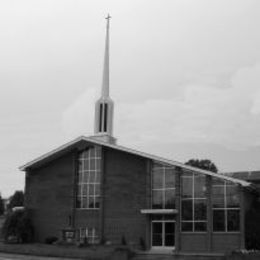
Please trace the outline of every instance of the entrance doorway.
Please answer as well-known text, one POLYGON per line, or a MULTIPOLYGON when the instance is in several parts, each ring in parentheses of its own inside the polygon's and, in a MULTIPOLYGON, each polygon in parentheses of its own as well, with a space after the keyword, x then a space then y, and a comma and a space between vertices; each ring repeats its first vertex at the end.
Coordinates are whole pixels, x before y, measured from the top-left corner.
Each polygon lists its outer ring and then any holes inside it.
POLYGON ((151 224, 152 244, 152 248, 156 248, 161 249, 165 248, 174 249, 175 247, 175 221, 169 220, 152 220, 151 224))

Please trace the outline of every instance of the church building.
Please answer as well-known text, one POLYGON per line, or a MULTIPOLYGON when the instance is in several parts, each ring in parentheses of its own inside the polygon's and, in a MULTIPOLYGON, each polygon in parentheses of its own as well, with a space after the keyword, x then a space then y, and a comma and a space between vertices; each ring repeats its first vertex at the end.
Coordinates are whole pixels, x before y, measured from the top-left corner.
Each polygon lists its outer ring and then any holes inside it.
POLYGON ((168 250, 176 252, 224 252, 245 248, 245 215, 254 196, 254 187, 249 181, 192 167, 173 160, 160 157, 118 145, 113 133, 113 114, 114 104, 109 95, 109 27, 110 17, 107 18, 104 66, 101 96, 96 103, 95 110, 94 135, 89 137, 81 136, 29 162, 20 168, 25 174, 25 206, 30 212, 35 231, 35 241, 44 242, 46 238, 53 236, 72 242, 81 241, 86 241, 90 244, 105 243, 115 245, 125 242, 137 248, 143 244, 149 250, 168 250))

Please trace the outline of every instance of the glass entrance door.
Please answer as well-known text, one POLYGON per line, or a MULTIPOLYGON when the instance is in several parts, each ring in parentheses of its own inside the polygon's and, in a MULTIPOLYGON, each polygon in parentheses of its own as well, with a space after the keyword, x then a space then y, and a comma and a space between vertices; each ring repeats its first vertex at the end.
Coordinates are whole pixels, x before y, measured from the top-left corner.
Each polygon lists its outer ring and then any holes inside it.
POLYGON ((155 248, 174 248, 175 244, 175 223, 174 221, 164 220, 154 220, 156 221, 152 221, 152 247, 155 248))

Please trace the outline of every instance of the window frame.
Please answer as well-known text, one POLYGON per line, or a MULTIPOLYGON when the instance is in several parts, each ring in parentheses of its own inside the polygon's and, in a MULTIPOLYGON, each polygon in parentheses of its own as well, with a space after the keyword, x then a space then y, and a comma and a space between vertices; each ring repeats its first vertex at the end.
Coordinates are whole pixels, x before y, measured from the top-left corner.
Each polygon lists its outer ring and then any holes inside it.
POLYGON ((101 177, 101 147, 95 146, 94 147, 90 147, 78 153, 77 162, 77 172, 76 195, 76 209, 83 210, 100 210, 100 201, 101 193, 100 195, 101 177), (80 162, 83 166, 80 168, 79 166, 80 162), (91 164, 91 160, 93 162, 94 159, 94 164, 91 164), (85 165, 89 167, 85 168, 85 165), (93 207, 90 206, 93 205, 93 207))
POLYGON ((208 214, 207 210, 208 200, 206 192, 207 192, 207 183, 206 176, 198 174, 198 173, 190 171, 189 171, 182 173, 180 177, 180 232, 185 233, 205 233, 207 232, 208 224, 208 214), (206 211, 206 216, 205 220, 196 220, 195 215, 195 201, 199 201, 197 200, 201 200, 205 201, 206 211), (202 178, 202 176, 205 180, 205 184, 206 190, 204 196, 205 197, 195 197, 195 180, 196 176, 198 178, 202 178), (182 183, 184 178, 190 178, 192 181, 192 196, 187 198, 183 198, 182 195, 182 183), (190 220, 183 220, 182 215, 183 217, 182 211, 183 213, 182 204, 183 201, 192 201, 192 219, 190 220), (206 227, 205 230, 195 230, 196 223, 204 223, 206 227), (191 224, 192 228, 192 230, 183 230, 183 223, 191 224))
POLYGON ((156 162, 154 162, 152 166, 151 175, 151 207, 152 209, 156 209, 157 208, 153 207, 153 197, 154 191, 158 191, 162 192, 162 208, 159 209, 169 209, 165 207, 166 205, 166 192, 169 191, 174 191, 174 208, 172 209, 176 209, 176 176, 175 172, 173 172, 174 176, 174 187, 166 187, 166 172, 167 170, 171 170, 174 171, 175 169, 175 167, 169 166, 156 162), (162 188, 154 188, 153 185, 153 175, 155 170, 156 170, 159 169, 163 170, 162 184, 162 188))
POLYGON ((238 188, 239 187, 235 184, 230 182, 231 181, 222 180, 222 183, 213 184, 213 178, 212 181, 212 187, 223 187, 224 191, 223 193, 224 199, 224 207, 214 207, 213 202, 213 192, 211 192, 212 202, 212 232, 215 233, 240 233, 241 231, 240 225, 241 211, 241 203, 240 194, 238 191, 239 201, 239 206, 237 207, 228 207, 227 202, 227 188, 231 186, 238 188), (229 231, 228 226, 228 213, 231 211, 237 211, 239 217, 238 230, 233 230, 229 231), (219 230, 221 231, 214 230, 214 211, 224 211, 224 230, 219 230))

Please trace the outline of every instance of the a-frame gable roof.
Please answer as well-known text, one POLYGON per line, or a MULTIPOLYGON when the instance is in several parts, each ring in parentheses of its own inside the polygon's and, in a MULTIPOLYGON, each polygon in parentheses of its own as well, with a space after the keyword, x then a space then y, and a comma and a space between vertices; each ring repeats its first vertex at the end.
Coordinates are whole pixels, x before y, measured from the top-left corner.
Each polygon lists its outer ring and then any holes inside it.
POLYGON ((167 159, 154 155, 118 145, 106 143, 96 139, 93 137, 89 137, 81 136, 39 157, 27 163, 19 168, 20 170, 25 171, 30 168, 32 168, 40 164, 44 164, 46 162, 51 161, 55 157, 64 152, 70 150, 76 144, 83 141, 94 144, 99 145, 121 151, 136 155, 142 157, 150 159, 157 162, 166 164, 170 166, 175 166, 180 167, 187 170, 193 171, 214 177, 220 178, 224 180, 230 181, 234 183, 242 185, 244 187, 248 187, 252 184, 246 181, 235 178, 228 176, 193 167, 176 161, 167 159))

